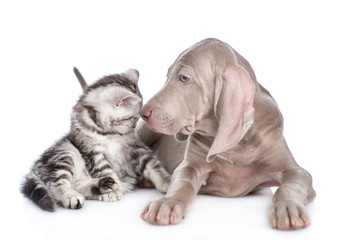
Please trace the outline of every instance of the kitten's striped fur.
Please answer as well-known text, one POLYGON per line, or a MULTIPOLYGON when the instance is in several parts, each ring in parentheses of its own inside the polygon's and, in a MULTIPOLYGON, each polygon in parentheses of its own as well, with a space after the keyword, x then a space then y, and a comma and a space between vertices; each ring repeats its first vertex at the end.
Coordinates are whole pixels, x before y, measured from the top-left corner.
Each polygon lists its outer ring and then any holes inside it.
POLYGON ((40 159, 38 159, 25 179, 21 189, 22 193, 42 209, 49 211, 54 211, 57 204, 67 208, 78 209, 83 206, 85 199, 95 199, 105 201, 115 201, 120 199, 124 193, 132 190, 140 180, 145 179, 150 180, 160 192, 166 192, 170 180, 170 176, 149 148, 139 140, 134 129, 139 117, 139 110, 142 105, 142 98, 137 85, 139 72, 131 69, 124 73, 106 76, 90 86, 86 85, 85 81, 81 82, 84 92, 73 109, 71 117, 71 129, 69 133, 44 152, 40 159))

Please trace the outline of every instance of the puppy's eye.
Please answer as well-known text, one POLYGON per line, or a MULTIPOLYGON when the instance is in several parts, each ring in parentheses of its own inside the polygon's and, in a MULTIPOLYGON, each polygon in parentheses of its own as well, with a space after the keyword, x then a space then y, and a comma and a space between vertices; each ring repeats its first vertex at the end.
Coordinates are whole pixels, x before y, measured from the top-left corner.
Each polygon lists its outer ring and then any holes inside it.
POLYGON ((190 78, 183 75, 180 75, 180 79, 182 82, 186 82, 190 80, 190 78))

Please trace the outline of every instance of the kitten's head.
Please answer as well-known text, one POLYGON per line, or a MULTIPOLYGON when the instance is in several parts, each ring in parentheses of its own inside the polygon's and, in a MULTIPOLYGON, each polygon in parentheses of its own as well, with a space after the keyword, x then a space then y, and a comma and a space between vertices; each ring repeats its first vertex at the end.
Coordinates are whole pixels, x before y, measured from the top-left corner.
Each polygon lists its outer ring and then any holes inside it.
POLYGON ((139 117, 139 112, 142 105, 142 97, 139 91, 138 84, 139 74, 137 70, 130 69, 121 74, 115 74, 106 76, 87 87, 76 106, 75 105, 72 119, 84 127, 102 134, 124 134, 130 132, 135 128, 139 117))

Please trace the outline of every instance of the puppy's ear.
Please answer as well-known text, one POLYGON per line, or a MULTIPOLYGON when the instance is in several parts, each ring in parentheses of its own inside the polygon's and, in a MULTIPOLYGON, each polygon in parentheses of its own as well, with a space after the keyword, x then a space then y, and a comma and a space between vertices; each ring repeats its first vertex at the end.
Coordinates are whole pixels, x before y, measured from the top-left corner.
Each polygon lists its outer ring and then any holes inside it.
POLYGON ((233 147, 240 141, 253 123, 254 121, 254 106, 253 106, 255 90, 255 86, 249 76, 248 72, 238 65, 233 65, 226 68, 225 72, 215 80, 214 101, 214 111, 219 124, 215 138, 209 151, 206 160, 207 162, 211 162, 216 156, 216 155, 233 147))

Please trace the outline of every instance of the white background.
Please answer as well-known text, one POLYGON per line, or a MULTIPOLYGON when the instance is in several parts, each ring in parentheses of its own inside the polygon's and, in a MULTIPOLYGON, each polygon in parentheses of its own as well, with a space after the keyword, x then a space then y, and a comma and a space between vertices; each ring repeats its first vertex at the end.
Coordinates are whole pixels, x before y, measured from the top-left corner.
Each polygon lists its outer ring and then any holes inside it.
POLYGON ((1 152, 0 189, 1 239, 219 239, 320 239, 336 239, 336 152, 337 54, 337 7, 333 1, 284 1, 182 1, 119 1, 12 1, 0 1, 0 144, 1 152), (227 42, 246 58, 253 66, 259 82, 269 90, 276 100, 285 118, 285 136, 298 163, 312 174, 317 195, 316 200, 307 206, 313 223, 308 229, 292 232, 280 232, 269 228, 266 213, 271 203, 272 192, 267 189, 252 196, 228 199, 209 196, 197 196, 184 221, 178 226, 158 227, 147 224, 138 217, 146 203, 163 196, 154 190, 139 190, 125 195, 121 201, 113 203, 87 201, 82 210, 74 211, 60 208, 54 213, 43 212, 19 193, 19 186, 24 175, 42 152, 69 130, 71 109, 82 91, 71 69, 76 65, 89 83, 109 73, 118 73, 132 67, 140 71, 140 86, 145 102, 162 87, 165 81, 167 69, 184 49, 207 37, 215 37, 227 42))

